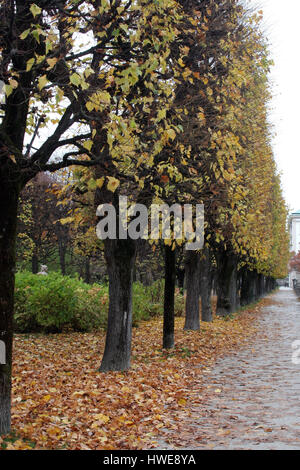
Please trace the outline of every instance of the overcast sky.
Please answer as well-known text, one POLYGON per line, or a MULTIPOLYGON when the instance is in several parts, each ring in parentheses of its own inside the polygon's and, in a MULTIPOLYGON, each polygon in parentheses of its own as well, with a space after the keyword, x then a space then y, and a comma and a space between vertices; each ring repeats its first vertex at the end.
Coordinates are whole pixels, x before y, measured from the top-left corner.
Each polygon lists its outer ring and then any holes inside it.
POLYGON ((286 200, 291 210, 300 210, 300 149, 299 145, 300 133, 300 28, 300 0, 249 0, 250 4, 263 10, 265 31, 270 44, 270 48, 275 64, 271 75, 274 97, 270 117, 275 126, 276 135, 273 142, 274 153, 278 168, 282 173, 282 183, 286 200))

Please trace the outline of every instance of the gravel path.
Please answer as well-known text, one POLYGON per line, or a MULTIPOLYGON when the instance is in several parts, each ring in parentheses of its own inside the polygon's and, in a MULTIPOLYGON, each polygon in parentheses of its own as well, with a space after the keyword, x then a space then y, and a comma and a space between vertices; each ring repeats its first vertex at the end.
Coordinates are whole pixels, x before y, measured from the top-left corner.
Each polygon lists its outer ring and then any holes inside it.
MULTIPOLYGON (((291 289, 282 289, 273 296, 274 303, 266 308, 259 320, 262 333, 247 347, 218 361, 207 377, 208 387, 207 402, 199 409, 194 409, 182 438, 182 444, 185 449, 223 449, 238 450, 259 449, 263 450, 300 449, 300 364, 293 363, 292 356, 294 351, 292 346, 295 341, 299 341, 298 351, 300 348, 300 303, 291 289)), ((161 448, 171 448, 169 445, 161 448)))

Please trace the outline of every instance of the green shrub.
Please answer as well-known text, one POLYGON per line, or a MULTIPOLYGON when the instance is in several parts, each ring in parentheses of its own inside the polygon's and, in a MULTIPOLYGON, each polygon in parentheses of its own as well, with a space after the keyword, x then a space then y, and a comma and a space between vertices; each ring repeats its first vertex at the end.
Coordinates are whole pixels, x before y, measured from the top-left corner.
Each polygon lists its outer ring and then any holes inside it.
POLYGON ((150 286, 145 286, 139 282, 134 283, 133 290, 133 326, 137 326, 141 320, 148 320, 154 316, 158 316, 163 314, 163 284, 161 281, 157 281, 150 286))
POLYGON ((90 286, 77 279, 66 276, 56 273, 52 273, 47 276, 38 276, 27 272, 17 273, 16 279, 15 300, 15 330, 18 332, 59 332, 66 328, 70 328, 76 331, 88 331, 95 328, 101 327, 105 327, 107 319, 108 296, 107 287, 96 285, 90 286))
MULTIPOLYGON (((164 280, 155 281, 151 286, 145 286, 140 283, 135 283, 133 287, 133 325, 136 327, 141 320, 148 320, 153 317, 163 315, 164 295, 164 280)), ((176 288, 175 303, 174 309, 176 317, 181 317, 185 311, 185 298, 176 288)))
MULTIPOLYGON (((99 328, 106 328, 108 307, 108 286, 102 286, 97 284, 89 285, 78 279, 62 275, 58 273, 51 273, 47 276, 35 275, 28 272, 21 272, 16 274, 15 305, 15 331, 21 333, 39 332, 48 333, 60 332, 66 329, 85 332, 99 328)), ((164 285, 163 281, 157 281, 150 286, 145 287, 142 283, 134 283, 133 290, 133 326, 138 326, 140 321, 147 320, 155 316, 163 315, 163 305, 164 285)), ((184 297, 177 293, 175 300, 175 314, 180 317, 184 310, 184 297)))

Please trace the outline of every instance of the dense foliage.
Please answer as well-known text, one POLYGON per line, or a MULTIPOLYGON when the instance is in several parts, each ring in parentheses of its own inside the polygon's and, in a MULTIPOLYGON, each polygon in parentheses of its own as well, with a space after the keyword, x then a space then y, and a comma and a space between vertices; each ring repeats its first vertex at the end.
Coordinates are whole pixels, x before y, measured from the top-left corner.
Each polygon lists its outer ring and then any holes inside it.
MULTIPOLYGON (((47 276, 37 275, 27 272, 21 272, 16 274, 15 307, 15 331, 21 333, 30 333, 34 332, 55 333, 66 331, 75 331, 84 332, 106 327, 107 323, 108 301, 108 287, 97 284, 89 285, 78 279, 56 273, 51 273, 47 276)), ((162 314, 163 286, 160 280, 147 287, 138 282, 134 284, 133 319, 133 326, 139 326, 140 322, 162 314)), ((179 293, 176 298, 176 313, 179 317, 184 312, 184 299, 179 293)))

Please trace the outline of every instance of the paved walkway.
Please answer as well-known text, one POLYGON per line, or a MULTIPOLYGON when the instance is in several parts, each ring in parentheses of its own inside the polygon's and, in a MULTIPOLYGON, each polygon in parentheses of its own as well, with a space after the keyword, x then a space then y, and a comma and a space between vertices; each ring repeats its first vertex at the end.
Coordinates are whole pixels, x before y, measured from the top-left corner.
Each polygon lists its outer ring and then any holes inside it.
POLYGON ((211 392, 206 404, 200 410, 194 409, 192 419, 189 424, 191 437, 188 445, 185 435, 185 449, 259 449, 263 450, 280 449, 300 449, 300 365, 294 364, 292 360, 293 351, 292 346, 295 341, 300 341, 300 303, 291 289, 282 289, 273 296, 274 301, 273 305, 266 307, 259 320, 263 334, 258 336, 250 346, 219 360, 208 377, 208 384, 220 393, 211 398, 211 392))

